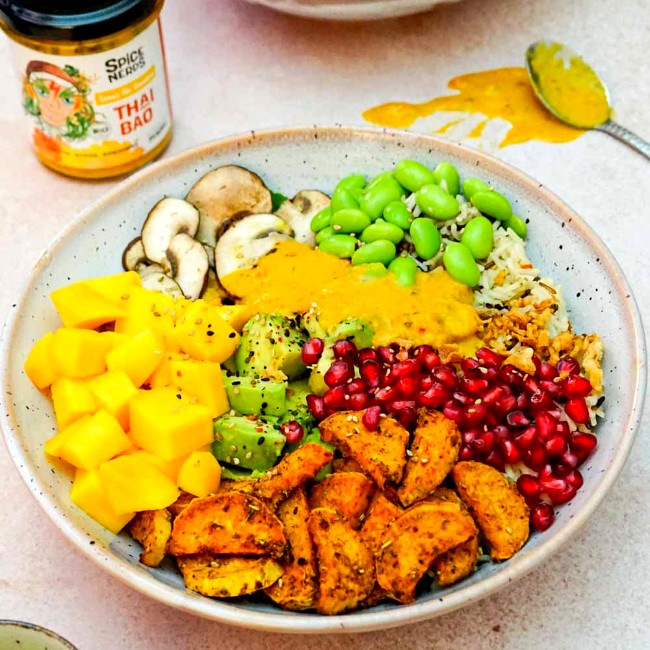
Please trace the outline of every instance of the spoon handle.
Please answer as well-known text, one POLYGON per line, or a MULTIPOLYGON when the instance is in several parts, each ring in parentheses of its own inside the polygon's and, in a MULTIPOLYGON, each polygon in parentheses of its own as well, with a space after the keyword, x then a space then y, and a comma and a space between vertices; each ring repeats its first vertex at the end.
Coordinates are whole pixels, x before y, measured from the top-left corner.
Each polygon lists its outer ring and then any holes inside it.
POLYGON ((648 158, 650 159, 650 143, 616 122, 609 120, 599 126, 595 127, 596 129, 607 133, 618 139, 648 158))

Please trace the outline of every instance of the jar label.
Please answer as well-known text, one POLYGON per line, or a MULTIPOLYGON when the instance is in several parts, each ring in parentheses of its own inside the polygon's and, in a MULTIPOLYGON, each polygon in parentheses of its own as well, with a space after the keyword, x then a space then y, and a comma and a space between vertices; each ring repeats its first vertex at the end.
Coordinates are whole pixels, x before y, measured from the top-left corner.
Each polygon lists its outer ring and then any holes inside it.
POLYGON ((171 115, 167 86, 165 63, 159 24, 158 19, 129 42, 113 49, 91 54, 66 56, 52 55, 32 50, 18 43, 13 43, 16 64, 22 79, 22 98, 24 111, 32 126, 32 141, 38 155, 45 162, 57 167, 84 170, 99 170, 127 166, 137 161, 154 149, 165 139, 171 128, 171 115))

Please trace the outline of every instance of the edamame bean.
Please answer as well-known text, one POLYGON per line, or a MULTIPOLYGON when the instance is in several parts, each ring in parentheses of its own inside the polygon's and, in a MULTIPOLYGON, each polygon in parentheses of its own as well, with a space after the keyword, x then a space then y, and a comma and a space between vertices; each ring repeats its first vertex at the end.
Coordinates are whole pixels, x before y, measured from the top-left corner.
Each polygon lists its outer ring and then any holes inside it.
POLYGON ((353 236, 342 234, 336 234, 324 240, 319 244, 319 250, 340 258, 351 258, 355 251, 357 241, 353 236))
POLYGON ((380 183, 371 188, 366 189, 360 201, 359 206, 373 221, 382 215, 384 207, 390 203, 400 199, 404 192, 403 188, 398 182, 393 179, 386 178, 380 183))
POLYGON ((327 206, 317 213, 312 219, 310 223, 310 227, 313 233, 317 233, 323 229, 330 225, 332 214, 332 210, 331 206, 327 206))
POLYGON ((393 201, 384 208, 383 216, 386 221, 399 227, 403 230, 408 230, 414 218, 412 214, 402 201, 393 201))
POLYGON ((358 188, 364 189, 366 185, 366 180, 364 175, 358 174, 352 174, 340 180, 334 189, 346 189, 348 190, 358 188))
POLYGON ((366 187, 366 191, 367 190, 371 189, 388 179, 396 180, 392 171, 385 171, 377 175, 370 180, 366 187))
POLYGON ((332 194, 330 206, 332 209, 333 213, 343 209, 347 209, 352 208, 357 209, 359 206, 359 200, 355 196, 355 192, 354 188, 336 188, 332 194))
POLYGON ((359 209, 354 209, 350 208, 340 210, 333 213, 331 221, 331 225, 337 233, 360 233, 370 225, 371 221, 367 214, 359 209))
POLYGON ((388 269, 382 263, 376 262, 363 265, 364 267, 364 272, 362 278, 364 280, 374 280, 379 279, 387 275, 388 269))
POLYGON ((441 187, 435 184, 429 184, 422 187, 416 194, 416 203, 424 213, 438 220, 444 221, 453 218, 458 214, 460 207, 456 198, 452 196, 441 187))
POLYGON ((452 164, 448 162, 442 162, 433 170, 434 182, 441 186, 444 181, 444 187, 451 196, 456 197, 460 192, 460 180, 458 172, 452 164))
POLYGON ((356 250, 352 256, 352 264, 355 265, 372 263, 377 262, 387 265, 396 257, 396 248, 392 241, 384 240, 376 240, 376 241, 366 244, 356 250))
POLYGON ((381 219, 379 219, 370 225, 362 232, 360 238, 362 242, 369 243, 381 239, 385 239, 397 244, 401 242, 404 236, 404 231, 397 226, 381 219))
POLYGON ((321 230, 317 233, 315 238, 316 244, 319 244, 326 239, 338 233, 330 226, 327 226, 321 230))
POLYGON ((508 220, 504 222, 504 226, 513 230, 521 239, 525 239, 527 235, 527 226, 525 222, 519 217, 513 214, 508 220))
POLYGON ((452 242, 446 245, 443 255, 443 262, 446 270, 457 281, 470 287, 476 286, 480 279, 480 270, 468 247, 461 243, 452 242))
POLYGON ((479 216, 472 219, 466 224, 461 237, 461 243, 465 245, 470 251, 475 259, 485 259, 493 249, 494 243, 494 235, 492 222, 484 216, 479 216))
POLYGON ((416 281, 416 275, 418 270, 417 265, 413 258, 408 256, 405 257, 401 256, 393 260, 388 267, 395 277, 395 281, 401 286, 405 287, 409 287, 414 285, 416 281))
POLYGON ((433 172, 420 162, 406 159, 399 162, 396 166, 394 172, 395 179, 404 187, 412 192, 416 192, 422 187, 435 182, 433 172))
POLYGON ((427 218, 419 217, 412 222, 409 232, 416 252, 419 257, 425 260, 431 259, 440 251, 441 241, 440 234, 434 222, 427 218))
POLYGON ((502 195, 495 191, 492 190, 484 192, 478 192, 472 195, 471 202, 479 211, 500 221, 507 221, 512 215, 512 208, 508 200, 502 195))
POLYGON ((475 193, 480 192, 490 191, 491 187, 487 183, 480 179, 476 178, 468 178, 463 181, 462 186, 462 190, 465 197, 469 201, 475 193))

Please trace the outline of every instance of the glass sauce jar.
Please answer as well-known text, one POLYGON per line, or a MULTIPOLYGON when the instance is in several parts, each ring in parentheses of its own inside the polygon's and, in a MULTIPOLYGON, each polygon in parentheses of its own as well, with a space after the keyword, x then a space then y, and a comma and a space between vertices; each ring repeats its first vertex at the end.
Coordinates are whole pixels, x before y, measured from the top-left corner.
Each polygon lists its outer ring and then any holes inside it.
POLYGON ((166 147, 171 139, 172 119, 164 52, 159 17, 164 0, 0 0, 0 25, 11 39, 13 58, 22 83, 22 105, 31 133, 32 146, 40 161, 58 172, 79 178, 105 178, 130 172, 157 157, 166 147))

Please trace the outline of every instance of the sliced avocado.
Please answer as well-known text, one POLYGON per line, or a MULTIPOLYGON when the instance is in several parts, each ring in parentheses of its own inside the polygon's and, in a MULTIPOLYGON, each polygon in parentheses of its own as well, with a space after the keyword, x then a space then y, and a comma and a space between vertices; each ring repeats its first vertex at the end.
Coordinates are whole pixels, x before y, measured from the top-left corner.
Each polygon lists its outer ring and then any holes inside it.
POLYGON ((231 408, 244 415, 270 415, 279 416, 285 413, 286 409, 285 400, 287 386, 285 382, 272 381, 253 377, 224 377, 224 382, 229 403, 231 408))
POLYGON ((266 471, 276 463, 283 449, 286 439, 275 427, 259 419, 249 417, 226 414, 214 420, 214 430, 215 440, 213 444, 213 454, 219 460, 242 468, 261 471, 266 471))
POLYGON ((232 376, 237 374, 236 357, 235 353, 221 363, 222 369, 226 372, 227 376, 232 376))
MULTIPOLYGON (((319 428, 314 428, 306 435, 303 438, 300 442, 292 444, 287 443, 286 452, 289 453, 296 450, 301 446, 309 442, 313 442, 321 445, 334 453, 336 447, 321 440, 319 428)), ((333 463, 331 462, 321 469, 315 477, 315 481, 320 482, 328 475, 332 473, 333 469, 333 463)))
POLYGON ((304 373, 306 369, 301 357, 301 349, 307 338, 305 331, 299 326, 297 320, 276 314, 261 313, 252 317, 244 326, 236 360, 238 374, 278 380, 295 379, 304 373))
POLYGON ((306 432, 314 425, 315 421, 306 403, 306 398, 312 391, 309 385, 309 379, 301 379, 289 383, 287 389, 286 398, 286 411, 279 421, 282 423, 295 420, 300 423, 306 432))
POLYGON ((328 390, 328 386, 325 384, 324 377, 325 374, 335 359, 334 353, 331 344, 327 344, 320 358, 317 363, 312 369, 308 381, 310 390, 315 394, 321 396, 328 390))
POLYGON ((330 344, 342 339, 347 339, 355 343, 358 349, 368 347, 372 345, 373 332, 366 324, 359 320, 354 318, 349 318, 342 321, 335 326, 328 332, 327 341, 330 344))
POLYGON ((266 473, 255 470, 252 471, 235 466, 229 465, 225 463, 221 463, 221 479, 236 481, 245 480, 252 480, 262 478, 266 473))
POLYGON ((319 323, 316 315, 312 309, 302 316, 301 323, 311 338, 318 338, 325 339, 327 336, 327 332, 319 323))

